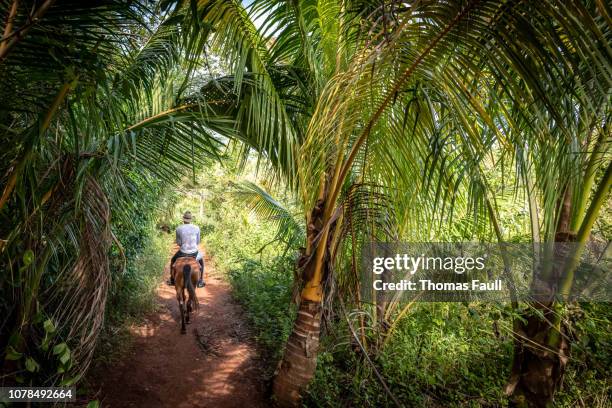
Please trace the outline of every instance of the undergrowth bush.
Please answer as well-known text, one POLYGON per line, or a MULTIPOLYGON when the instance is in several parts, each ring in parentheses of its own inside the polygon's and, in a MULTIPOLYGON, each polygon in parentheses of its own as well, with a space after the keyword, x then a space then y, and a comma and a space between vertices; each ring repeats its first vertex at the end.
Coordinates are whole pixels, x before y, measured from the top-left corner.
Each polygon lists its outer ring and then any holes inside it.
MULTIPOLYGON (((468 408, 509 406, 503 391, 512 363, 513 343, 509 305, 446 303, 417 303, 394 325, 386 342, 370 327, 366 327, 366 338, 372 361, 395 397, 405 406, 432 408, 447 407, 468 408)), ((295 306, 291 300, 297 250, 273 241, 276 232, 271 223, 256 218, 241 204, 233 200, 229 194, 231 175, 209 174, 204 216, 199 222, 206 248, 218 272, 228 278, 235 297, 242 305, 267 362, 267 379, 271 378, 290 332, 295 315, 295 306)), ((307 391, 303 404, 308 407, 373 407, 394 406, 377 377, 371 364, 367 362, 354 341, 340 308, 336 307, 330 321, 325 321, 316 373, 307 391)), ((581 305, 574 321, 572 336, 576 338, 562 389, 556 396, 555 405, 562 408, 579 407, 610 407, 610 382, 606 371, 610 361, 611 328, 609 307, 605 304, 581 305)), ((180 203, 181 210, 197 208, 198 201, 180 203)))
POLYGON ((291 300, 293 278, 292 271, 293 260, 289 257, 280 257, 268 262, 261 262, 253 260, 245 260, 237 267, 230 270, 228 276, 233 289, 234 296, 244 307, 248 318, 255 331, 255 337, 257 341, 264 349, 269 358, 273 362, 281 358, 283 347, 290 333, 295 313, 291 300))
POLYGON ((168 259, 168 246, 169 238, 167 234, 154 231, 150 225, 143 247, 129 257, 125 266, 115 270, 116 277, 113 281, 107 303, 104 327, 100 337, 97 353, 97 359, 107 361, 112 360, 129 346, 129 326, 133 323, 141 321, 145 316, 155 310, 157 304, 155 290, 163 274, 165 264, 168 259))
MULTIPOLYGON (((510 333, 511 321, 493 305, 479 304, 467 306, 457 303, 416 304, 412 311, 400 320, 385 347, 371 357, 376 367, 393 393, 401 403, 409 407, 508 407, 503 390, 510 371, 513 343, 510 333)), ((367 406, 394 406, 376 377, 372 368, 347 340, 351 335, 343 323, 338 323, 333 333, 324 339, 315 377, 309 388, 304 405, 311 407, 367 406)), ((582 305, 583 317, 575 335, 582 339, 574 348, 561 390, 555 397, 555 407, 565 408, 580 407, 611 407, 611 383, 605 367, 610 360, 610 311, 605 306, 582 305)))

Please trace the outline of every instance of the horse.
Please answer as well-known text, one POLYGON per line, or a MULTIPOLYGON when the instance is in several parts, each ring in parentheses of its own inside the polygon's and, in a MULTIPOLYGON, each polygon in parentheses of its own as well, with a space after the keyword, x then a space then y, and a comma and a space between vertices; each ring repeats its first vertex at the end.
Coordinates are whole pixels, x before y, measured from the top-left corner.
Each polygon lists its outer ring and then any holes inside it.
POLYGON ((181 316, 181 334, 186 334, 186 329, 185 325, 190 323, 190 313, 198 309, 199 304, 195 289, 199 276, 200 264, 192 257, 181 257, 175 261, 173 274, 175 281, 175 288, 181 316), (190 298, 187 301, 185 294, 186 288, 190 298))

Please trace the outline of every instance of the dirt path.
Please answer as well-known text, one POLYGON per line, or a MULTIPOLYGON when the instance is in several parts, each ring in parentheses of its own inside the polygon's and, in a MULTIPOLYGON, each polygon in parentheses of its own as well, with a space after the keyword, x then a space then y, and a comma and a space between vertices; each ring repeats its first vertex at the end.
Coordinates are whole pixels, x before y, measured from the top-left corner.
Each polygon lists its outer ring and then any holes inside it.
MULTIPOLYGON (((232 299, 229 286, 211 270, 211 262, 207 262, 207 286, 197 291, 201 306, 185 336, 179 333, 180 318, 174 288, 160 282, 157 292, 160 305, 159 311, 148 319, 145 324, 131 329, 134 339, 133 345, 125 358, 106 372, 100 374, 101 399, 102 407, 169 407, 176 408, 199 407, 241 407, 265 407, 269 405, 264 396, 261 370, 256 349, 251 340, 240 308, 232 299)), ((169 265, 165 266, 164 281, 169 275, 169 265)))

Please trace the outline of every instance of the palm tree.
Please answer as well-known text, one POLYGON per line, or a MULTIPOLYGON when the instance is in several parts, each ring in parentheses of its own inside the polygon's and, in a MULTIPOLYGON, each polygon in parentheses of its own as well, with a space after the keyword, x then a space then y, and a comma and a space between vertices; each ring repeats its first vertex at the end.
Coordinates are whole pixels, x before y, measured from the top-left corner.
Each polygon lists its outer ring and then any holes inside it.
MULTIPOLYGON (((203 156, 216 156, 222 135, 258 151, 300 199, 306 226, 304 248, 299 264, 301 298, 296 321, 274 381, 275 398, 283 405, 296 406, 315 371, 322 315, 330 306, 338 283, 358 293, 357 279, 344 279, 356 270, 356 256, 366 241, 435 238, 441 224, 453 221, 453 213, 474 214, 493 225, 498 240, 505 238, 497 223, 496 194, 486 178, 508 159, 516 162, 521 186, 530 194, 533 241, 554 239, 564 227, 575 241, 584 243, 609 191, 610 12, 602 2, 510 1, 326 2, 257 0, 247 10, 236 0, 164 1, 151 13, 146 4, 101 0, 86 6, 57 1, 29 4, 13 1, 1 6, 0 13, 8 18, 0 48, 0 69, 7 80, 0 89, 3 100, 15 101, 2 111, 2 193, 0 200, 2 268, 10 272, 2 276, 3 310, 9 318, 11 356, 28 361, 27 346, 40 339, 42 331, 29 323, 41 318, 62 324, 57 330, 69 338, 79 370, 60 376, 73 381, 86 368, 100 323, 108 281, 107 252, 113 238, 107 225, 130 205, 128 171, 151 172, 170 182, 188 168, 193 172, 203 156), (226 61, 228 75, 194 84, 207 44, 226 61), (25 282, 14 291, 12 282, 25 282)), ((540 406, 551 401, 563 370, 565 350, 560 305, 550 302, 552 326, 529 322, 524 331, 518 322, 514 375, 508 390, 521 402, 540 406), (540 353, 528 344, 543 344, 554 353, 540 353)), ((389 304, 382 298, 375 312, 381 327, 389 313, 389 304)), ((570 261, 563 271, 565 286, 572 286, 574 265, 570 261)))
MULTIPOLYGON (((208 97, 196 91, 208 78, 202 57, 208 30, 189 5, 101 0, 87 3, 68 1, 11 1, 0 4, 0 14, 6 22, 0 45, 1 99, 6 102, 0 109, 2 147, 0 151, 0 266, 1 313, 5 318, 0 328, 0 347, 7 352, 1 368, 26 382, 23 373, 37 379, 36 384, 75 384, 88 367, 104 317, 105 304, 111 277, 109 251, 113 241, 121 248, 110 227, 114 222, 129 223, 136 206, 132 173, 143 179, 154 176, 172 185, 188 172, 194 172, 208 158, 217 159, 225 143, 220 134, 249 143, 256 143, 237 129, 235 119, 222 113, 231 99, 208 97)), ((269 141, 257 138, 265 146, 269 141)))
MULTIPOLYGON (((305 250, 301 259, 302 292, 297 318, 274 382, 275 397, 282 405, 296 405, 315 370, 323 302, 329 297, 340 250, 351 239, 353 252, 362 238, 418 236, 420 226, 448 222, 455 207, 462 205, 496 223, 495 195, 487 182, 486 173, 499 167, 507 156, 520 165, 522 183, 542 212, 541 221, 533 223, 534 240, 556 238, 551 226, 559 219, 559 196, 572 184, 572 201, 579 204, 570 223, 581 230, 579 240, 585 240, 609 189, 608 175, 602 178, 594 194, 591 190, 598 167, 610 162, 607 130, 610 81, 609 11, 600 3, 575 1, 571 3, 495 1, 387 3, 347 2, 291 2, 255 1, 250 9, 250 17, 265 16, 267 23, 257 29, 237 1, 202 1, 202 19, 218 30, 214 35, 217 52, 233 61, 234 89, 239 89, 243 74, 257 77, 272 106, 253 108, 251 95, 244 110, 264 111, 273 123, 263 129, 286 128, 296 136, 295 167, 283 169, 304 207, 307 225, 305 250), (392 222, 366 211, 360 222, 352 219, 356 195, 369 205, 378 201, 392 222), (587 202, 594 203, 584 216, 587 202)), ((537 362, 515 365, 520 380, 533 375, 545 378, 533 387, 523 381, 508 387, 519 401, 541 406, 550 402, 563 370, 559 359, 553 373, 539 356, 537 362)), ((517 362, 524 358, 525 346, 536 334, 530 331, 516 344, 517 362)), ((546 338, 554 338, 555 327, 546 327, 546 338)), ((564 346, 552 341, 559 357, 564 346)), ((495 227, 497 239, 504 240, 503 232, 495 227)), ((571 264, 565 273, 571 282, 571 264)))

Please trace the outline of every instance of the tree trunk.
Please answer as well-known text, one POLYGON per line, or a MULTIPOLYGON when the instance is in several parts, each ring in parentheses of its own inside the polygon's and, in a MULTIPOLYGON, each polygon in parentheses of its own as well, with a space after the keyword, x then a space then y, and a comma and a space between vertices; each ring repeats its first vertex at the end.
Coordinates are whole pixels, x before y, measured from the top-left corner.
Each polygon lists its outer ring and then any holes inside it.
POLYGON ((526 323, 518 323, 517 337, 515 342, 513 366, 510 381, 506 389, 507 394, 511 395, 511 406, 534 408, 543 408, 552 406, 554 394, 561 384, 562 379, 569 356, 569 346, 562 332, 553 345, 549 344, 551 336, 557 334, 551 324, 555 311, 552 303, 543 304, 539 303, 532 305, 544 314, 545 320, 536 315, 529 316, 526 323))
MULTIPOLYGON (((511 378, 505 391, 512 396, 512 405, 520 407, 552 407, 554 394, 560 385, 569 356, 570 348, 565 336, 566 330, 560 317, 561 305, 548 301, 533 302, 533 306, 543 312, 543 318, 533 315, 527 317, 527 322, 515 324, 516 335, 514 359, 511 378)), ((605 173, 599 184, 588 209, 585 214, 575 214, 582 222, 571 222, 570 192, 568 187, 560 207, 560 213, 555 240, 555 251, 561 249, 565 253, 555 253, 553 259, 557 261, 565 261, 567 257, 567 246, 557 244, 565 242, 573 242, 584 245, 587 241, 595 221, 610 192, 612 181, 612 163, 609 163, 605 173), (581 226, 577 232, 568 230, 572 224, 581 226)), ((581 250, 579 246, 577 252, 572 252, 569 263, 560 262, 551 264, 553 276, 541 283, 534 279, 535 284, 558 282, 563 296, 571 289, 572 281, 581 250), (563 264, 563 268, 559 268, 559 263, 563 264)))
POLYGON ((276 371, 273 386, 273 393, 277 404, 283 407, 296 407, 300 405, 303 393, 315 373, 320 333, 323 294, 322 281, 327 271, 326 267, 329 254, 329 247, 328 243, 329 229, 323 231, 325 223, 325 216, 324 212, 327 183, 322 179, 318 200, 307 218, 306 248, 298 261, 298 275, 304 283, 297 315, 292 332, 287 342, 284 354, 276 371))
POLYGON ((302 299, 292 332, 287 342, 285 352, 276 374, 273 386, 273 392, 277 403, 284 407, 295 407, 300 406, 302 394, 313 376, 316 368, 320 329, 321 315, 321 303, 302 299))
MULTIPOLYGON (((547 408, 552 406, 554 394, 560 387, 570 352, 569 345, 565 338, 566 329, 561 321, 559 326, 555 326, 556 315, 562 312, 562 305, 552 300, 555 293, 554 285, 549 283, 559 281, 556 277, 551 280, 535 280, 534 287, 538 289, 527 313, 523 313, 524 322, 515 319, 514 326, 515 337, 513 366, 509 383, 506 389, 506 393, 511 396, 510 407, 547 408)), ((555 262, 552 273, 558 273, 561 262, 555 262)), ((554 255, 555 260, 565 260, 565 258, 554 255)))
POLYGON ((521 408, 545 408, 552 407, 554 395, 561 385, 570 351, 565 335, 566 330, 561 320, 559 327, 554 324, 557 319, 556 315, 562 312, 562 306, 553 300, 557 294, 557 288, 567 259, 569 247, 563 244, 575 241, 575 235, 568 232, 571 209, 570 201, 571 195, 568 188, 560 205, 560 213, 554 245, 551 249, 554 253, 548 260, 551 274, 544 273, 542 277, 535 273, 532 285, 532 294, 534 300, 528 313, 523 316, 527 322, 515 321, 514 325, 515 337, 513 365, 510 380, 506 388, 506 393, 511 396, 510 405, 521 408))

